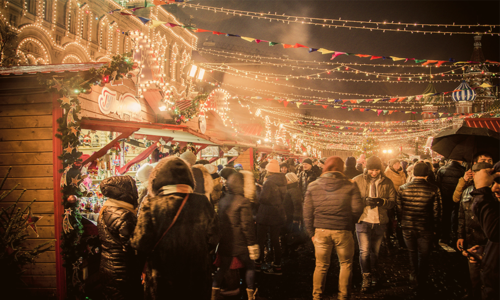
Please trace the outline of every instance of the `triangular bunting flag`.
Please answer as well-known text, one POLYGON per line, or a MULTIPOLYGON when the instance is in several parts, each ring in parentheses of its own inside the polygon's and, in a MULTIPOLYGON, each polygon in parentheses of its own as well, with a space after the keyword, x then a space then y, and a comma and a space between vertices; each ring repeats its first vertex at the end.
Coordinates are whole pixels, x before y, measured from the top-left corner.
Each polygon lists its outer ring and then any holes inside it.
POLYGON ((317 51, 323 54, 328 54, 336 52, 334 51, 322 48, 318 49, 317 51))
POLYGON ((269 46, 273 46, 278 44, 280 43, 274 42, 269 42, 269 46))
POLYGON ((336 52, 332 55, 331 60, 335 59, 336 57, 342 55, 346 53, 344 52, 340 52, 334 51, 336 52))
POLYGON ((140 21, 144 24, 148 23, 148 22, 151 20, 143 17, 138 17, 140 21))
POLYGON ((373 60, 382 58, 382 56, 371 56, 370 60, 373 60))
POLYGON ((283 48, 287 49, 288 48, 293 48, 293 45, 287 44, 283 44, 283 48))
POLYGON ((302 47, 305 48, 310 48, 308 47, 297 43, 292 47, 294 48, 298 48, 302 47))
POLYGON ((325 109, 327 109, 327 105, 323 105, 321 106, 325 109))
POLYGON ((438 64, 437 62, 436 67, 440 67, 442 64, 446 62, 447 61, 438 61, 438 64))
POLYGON ((155 28, 163 24, 168 23, 164 21, 152 20, 150 26, 150 28, 155 28))
POLYGON ((405 60, 405 58, 396 57, 394 56, 389 57, 394 61, 396 61, 405 60))
POLYGON ((210 30, 200 29, 199 28, 194 31, 195 32, 199 33, 204 32, 212 32, 210 30))
POLYGON ((240 38, 249 42, 253 42, 255 39, 256 38, 246 37, 242 37, 240 38))

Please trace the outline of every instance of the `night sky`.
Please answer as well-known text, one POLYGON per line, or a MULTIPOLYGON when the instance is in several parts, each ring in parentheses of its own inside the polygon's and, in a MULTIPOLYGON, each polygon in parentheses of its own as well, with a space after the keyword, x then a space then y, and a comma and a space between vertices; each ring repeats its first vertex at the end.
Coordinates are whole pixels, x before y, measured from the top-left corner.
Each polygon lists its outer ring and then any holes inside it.
MULTIPOLYGON (((325 28, 313 25, 285 24, 200 10, 179 7, 173 11, 181 22, 189 23, 190 15, 196 27, 260 39, 290 44, 298 43, 316 48, 325 48, 338 51, 384 56, 391 56, 441 60, 452 58, 459 61, 470 60, 473 48, 473 35, 414 34, 399 32, 381 32, 365 30, 340 28, 325 28)), ((249 1, 235 0, 233 1, 196 1, 190 2, 212 6, 251 11, 333 19, 339 18, 366 21, 384 21, 444 24, 500 24, 500 1, 313 1, 249 1)), ((368 83, 308 80, 302 79, 279 82, 325 90, 352 93, 401 96, 421 94, 429 83, 368 83)), ((213 35, 209 33, 198 33, 200 46, 208 38, 220 47, 238 46, 248 53, 261 53, 281 57, 285 55, 292 59, 330 61, 331 54, 323 54, 316 52, 309 54, 307 48, 285 49, 280 45, 270 47, 265 43, 250 43, 238 38, 213 35)), ((209 75, 234 85, 253 87, 281 92, 341 99, 371 98, 296 90, 227 75, 223 77, 215 72, 209 75)), ((387 119, 403 119, 408 116, 399 113, 389 117, 377 117, 375 113, 346 112, 331 108, 324 111, 316 106, 312 111, 317 115, 356 120, 362 118, 380 121, 387 119)), ((483 52, 486 59, 500 62, 499 53, 500 36, 485 35, 482 39, 483 52)), ((286 74, 310 74, 318 71, 260 66, 259 67, 237 66, 243 70, 258 70, 262 72, 286 74)), ((382 72, 429 72, 429 68, 386 68, 358 67, 363 70, 382 72)), ((392 63, 392 60, 374 60, 349 56, 339 56, 333 62, 358 63, 392 63)), ((451 83, 434 83, 438 92, 450 91, 460 84, 460 79, 455 77, 456 81, 451 83)), ((340 78, 367 79, 364 75, 353 75, 331 74, 332 77, 340 78)), ((253 95, 242 90, 226 88, 231 92, 246 95, 253 95)), ((206 59, 221 62, 222 59, 203 54, 206 59)), ((498 33, 500 29, 498 25, 493 31, 498 33)), ((465 27, 462 31, 473 31, 465 27)), ((450 69, 443 67, 438 71, 450 69)), ((499 68, 490 68, 492 72, 499 68)), ((416 64, 408 61, 408 65, 416 64)))

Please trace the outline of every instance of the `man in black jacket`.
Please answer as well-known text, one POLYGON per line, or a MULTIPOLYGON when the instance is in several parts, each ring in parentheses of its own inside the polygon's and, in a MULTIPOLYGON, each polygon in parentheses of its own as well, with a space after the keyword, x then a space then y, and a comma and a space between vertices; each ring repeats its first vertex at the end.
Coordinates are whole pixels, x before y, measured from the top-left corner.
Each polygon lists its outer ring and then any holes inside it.
POLYGON ((329 269, 332 250, 335 246, 340 265, 339 284, 339 292, 338 299, 349 299, 351 287, 352 265, 354 251, 353 226, 363 211, 364 205, 360 192, 356 185, 343 175, 344 163, 340 157, 331 157, 326 160, 321 177, 311 184, 307 191, 304 206, 304 221, 308 232, 312 238, 315 248, 316 266, 313 278, 313 299, 320 299, 326 282, 326 275, 329 269))
POLYGON ((397 202, 398 208, 398 219, 400 220, 404 238, 410 254, 410 261, 412 270, 411 275, 411 280, 416 280, 420 291, 421 292, 428 276, 429 258, 432 246, 433 236, 439 225, 441 210, 441 196, 438 187, 427 182, 428 168, 427 164, 421 162, 416 164, 414 168, 414 177, 413 181, 402 186, 398 192, 397 202))
MULTIPOLYGON (((474 174, 474 183, 476 188, 471 194, 474 200, 472 209, 482 229, 488 240, 483 253, 481 263, 481 280, 483 284, 482 291, 482 299, 488 300, 499 299, 499 258, 500 254, 499 245, 499 233, 500 189, 500 162, 497 162, 493 169, 484 169, 474 174)), ((480 246, 475 246, 468 251, 476 252, 480 246)))
MULTIPOLYGON (((479 224, 478 220, 472 211, 472 197, 471 193, 474 189, 474 185, 472 184, 464 190, 461 197, 458 221, 458 228, 457 232, 458 236, 457 245, 457 249, 464 248, 468 248, 477 245, 483 247, 486 245, 487 239, 479 224)), ((471 283, 471 290, 467 298, 470 299, 481 299, 481 290, 480 267, 477 263, 473 263, 469 262, 469 272, 471 283)), ((475 173, 483 169, 489 169, 493 167, 493 165, 485 162, 481 162, 473 165, 471 172, 472 172, 471 176, 473 177, 475 173)))
POLYGON ((465 168, 460 164, 463 162, 454 159, 451 163, 439 169, 437 175, 436 182, 442 194, 442 202, 443 208, 441 226, 440 228, 441 232, 441 242, 449 244, 452 238, 451 233, 455 233, 458 225, 458 203, 453 203, 453 194, 460 178, 464 176, 465 172, 465 168))

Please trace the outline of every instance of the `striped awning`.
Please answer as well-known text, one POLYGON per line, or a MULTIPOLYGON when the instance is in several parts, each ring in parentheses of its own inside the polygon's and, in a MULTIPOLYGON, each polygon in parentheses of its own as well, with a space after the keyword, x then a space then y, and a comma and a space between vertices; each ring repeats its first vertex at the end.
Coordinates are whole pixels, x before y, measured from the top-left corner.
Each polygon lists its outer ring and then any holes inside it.
POLYGON ((477 95, 475 91, 464 81, 462 81, 462 82, 455 90, 452 94, 452 96, 453 100, 458 102, 461 101, 474 101, 477 95))

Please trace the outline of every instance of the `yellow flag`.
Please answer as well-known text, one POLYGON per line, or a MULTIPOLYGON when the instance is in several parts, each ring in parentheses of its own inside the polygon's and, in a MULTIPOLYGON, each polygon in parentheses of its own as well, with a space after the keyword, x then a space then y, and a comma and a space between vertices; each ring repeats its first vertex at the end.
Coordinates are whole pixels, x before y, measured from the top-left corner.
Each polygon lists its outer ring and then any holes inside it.
POLYGON ((329 99, 326 101, 331 102, 335 101, 335 99, 329 99))
POLYGON ((405 114, 407 114, 411 113, 411 111, 405 111, 405 114))
POLYGON ((376 103, 380 101, 382 99, 374 99, 374 103, 376 103))
POLYGON ((404 60, 407 58, 403 58, 392 56, 391 57, 393 61, 396 61, 404 60))
POLYGON ((296 102, 297 107, 300 108, 301 103, 300 102, 296 102))
POLYGON ((336 52, 334 51, 322 48, 318 49, 317 51, 323 54, 328 54, 336 52))
POLYGON ((440 118, 443 114, 444 113, 439 113, 440 118))
POLYGON ((167 23, 167 22, 155 20, 151 20, 151 23, 150 28, 155 28, 163 24, 167 23))
POLYGON ((491 87, 493 86, 487 83, 484 83, 479 86, 485 88, 487 87, 491 87))
POLYGON ((243 39, 249 42, 253 42, 255 39, 256 38, 246 37, 241 37, 241 39, 243 39))

